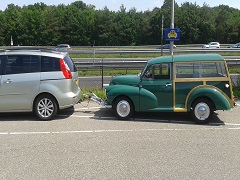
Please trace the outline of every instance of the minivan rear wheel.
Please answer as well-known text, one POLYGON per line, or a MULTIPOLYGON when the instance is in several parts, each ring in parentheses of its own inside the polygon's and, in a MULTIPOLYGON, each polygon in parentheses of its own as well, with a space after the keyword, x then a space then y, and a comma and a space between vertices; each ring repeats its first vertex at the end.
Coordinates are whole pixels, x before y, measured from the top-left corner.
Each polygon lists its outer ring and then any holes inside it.
POLYGON ((50 120, 54 118, 56 116, 58 109, 56 100, 51 96, 47 94, 43 95, 42 95, 37 98, 34 104, 34 109, 33 109, 36 116, 41 120, 50 120))

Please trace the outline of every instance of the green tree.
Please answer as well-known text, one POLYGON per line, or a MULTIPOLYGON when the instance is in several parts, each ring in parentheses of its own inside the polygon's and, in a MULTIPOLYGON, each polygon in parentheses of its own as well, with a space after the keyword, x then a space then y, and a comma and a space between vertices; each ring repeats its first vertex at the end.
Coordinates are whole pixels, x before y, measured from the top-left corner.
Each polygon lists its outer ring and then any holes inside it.
POLYGON ((45 44, 44 40, 43 31, 44 26, 43 11, 47 6, 45 4, 41 4, 37 3, 36 4, 25 7, 22 9, 17 22, 16 21, 17 26, 17 30, 16 32, 17 38, 17 42, 15 42, 19 45, 43 45, 45 44))
POLYGON ((3 30, 7 29, 7 21, 5 15, 5 13, 4 12, 0 12, 0 20, 1 24, 0 31, 0 44, 1 46, 5 44, 5 31, 3 30))
POLYGON ((2 31, 4 35, 4 44, 7 45, 12 45, 10 44, 11 40, 11 36, 13 38, 14 44, 15 45, 17 45, 17 32, 18 28, 17 23, 19 20, 20 15, 21 11, 21 8, 18 6, 13 5, 15 4, 9 4, 4 12, 5 14, 5 19, 7 23, 8 24, 4 24, 6 25, 0 28, 5 28, 2 31))
POLYGON ((218 37, 218 41, 223 42, 235 42, 236 38, 238 34, 238 23, 234 23, 237 21, 234 21, 234 15, 235 9, 228 6, 222 5, 219 6, 213 9, 216 11, 216 20, 215 20, 217 36, 218 37))
MULTIPOLYGON (((76 1, 68 5, 60 4, 56 6, 48 6, 43 3, 37 3, 33 5, 20 7, 10 3, 5 10, 0 12, 0 19, 1 23, 0 30, 0 45, 10 45, 10 41, 12 36, 15 45, 55 45, 61 43, 67 43, 73 45, 93 45, 94 41, 96 45, 113 45, 137 45, 160 44, 162 32, 162 17, 164 17, 164 21, 163 25, 164 29, 170 27, 171 19, 171 0, 164 0, 163 6, 154 8, 152 11, 138 12, 134 7, 128 11, 122 4, 117 12, 111 11, 106 7, 102 10, 96 10, 94 5, 88 5, 81 1, 76 1)), ((188 2, 183 3, 180 7, 175 1, 175 18, 174 27, 180 28, 181 32, 180 42, 175 42, 180 44, 197 43, 206 43, 210 41, 218 41, 222 43, 234 43, 239 41, 240 37, 240 10, 223 5, 212 8, 205 2, 202 7, 188 2)))
POLYGON ((199 28, 199 38, 198 43, 207 43, 211 41, 217 41, 216 36, 215 19, 215 15, 213 11, 211 9, 207 4, 204 4, 202 8, 200 8, 199 17, 200 17, 200 21, 198 26, 199 28))
POLYGON ((181 42, 184 44, 192 44, 198 42, 199 38, 199 26, 198 26, 200 21, 199 14, 200 16, 199 10, 199 6, 196 5, 196 3, 194 4, 186 2, 178 9, 178 13, 179 12, 176 18, 176 24, 181 30, 181 42))

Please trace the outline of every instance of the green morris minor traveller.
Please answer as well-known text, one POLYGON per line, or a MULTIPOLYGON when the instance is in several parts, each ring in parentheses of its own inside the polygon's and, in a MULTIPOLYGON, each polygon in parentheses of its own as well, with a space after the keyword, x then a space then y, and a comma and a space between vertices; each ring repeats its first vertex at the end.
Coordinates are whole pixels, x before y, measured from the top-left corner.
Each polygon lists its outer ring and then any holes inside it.
POLYGON ((228 70, 227 63, 221 55, 215 54, 192 54, 188 55, 164 56, 152 59, 148 61, 145 67, 139 75, 124 75, 114 77, 106 88, 106 97, 105 106, 112 108, 115 112, 118 119, 128 119, 133 116, 134 112, 183 112, 190 113, 192 120, 199 124, 206 124, 211 120, 215 110, 229 110, 234 107, 234 102, 230 77, 228 70))

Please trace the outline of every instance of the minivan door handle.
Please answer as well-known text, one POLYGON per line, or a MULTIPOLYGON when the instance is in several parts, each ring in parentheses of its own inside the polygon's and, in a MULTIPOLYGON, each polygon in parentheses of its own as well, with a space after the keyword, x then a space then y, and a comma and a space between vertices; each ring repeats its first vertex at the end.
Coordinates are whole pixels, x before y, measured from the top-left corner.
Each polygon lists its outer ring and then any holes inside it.
POLYGON ((8 84, 14 81, 10 79, 5 80, 7 81, 3 81, 7 84, 8 84))
POLYGON ((170 83, 166 83, 166 87, 171 86, 173 85, 170 83))

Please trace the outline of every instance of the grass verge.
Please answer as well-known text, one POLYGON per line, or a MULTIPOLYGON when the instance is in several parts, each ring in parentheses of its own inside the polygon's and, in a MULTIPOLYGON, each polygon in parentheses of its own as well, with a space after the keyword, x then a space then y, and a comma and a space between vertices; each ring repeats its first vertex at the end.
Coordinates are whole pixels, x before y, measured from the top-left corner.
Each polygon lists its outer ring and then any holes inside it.
POLYGON ((79 98, 84 99, 84 95, 87 94, 91 94, 91 92, 92 92, 98 96, 100 98, 106 99, 104 98, 106 98, 105 93, 105 89, 91 88, 83 88, 81 93, 81 97, 79 98))
POLYGON ((240 87, 233 87, 233 91, 234 97, 239 98, 240 96, 240 87))

